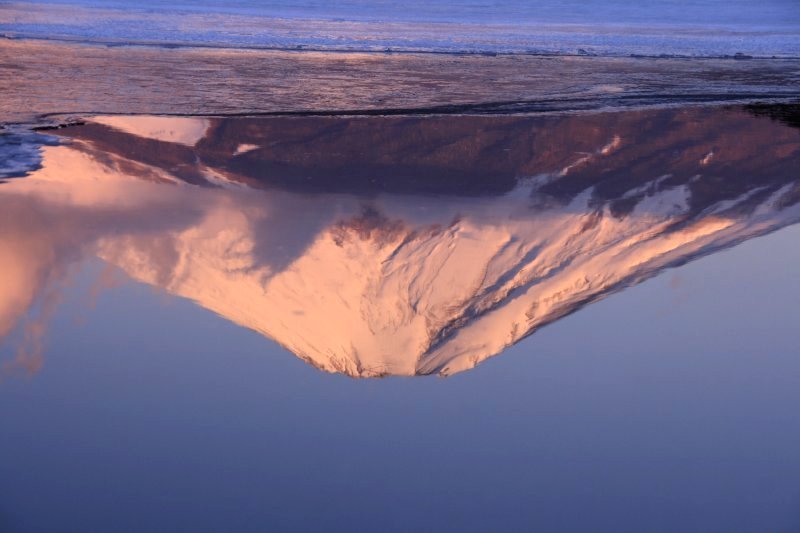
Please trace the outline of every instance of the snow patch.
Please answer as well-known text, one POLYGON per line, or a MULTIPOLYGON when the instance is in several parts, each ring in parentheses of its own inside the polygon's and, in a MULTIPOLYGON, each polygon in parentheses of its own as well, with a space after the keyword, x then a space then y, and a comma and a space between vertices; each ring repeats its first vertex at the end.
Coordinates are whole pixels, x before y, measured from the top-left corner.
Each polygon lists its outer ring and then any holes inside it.
POLYGON ((611 153, 621 146, 621 137, 615 134, 612 139, 599 149, 592 153, 584 153, 577 159, 555 174, 557 177, 565 177, 571 170, 592 160, 597 156, 605 156, 611 153))
POLYGON ((621 144, 621 139, 619 135, 615 135, 611 141, 610 141, 600 149, 598 153, 601 155, 607 155, 617 149, 621 144))
POLYGON ((239 144, 237 148, 234 153, 234 155, 240 155, 260 148, 260 145, 250 144, 245 143, 243 144, 239 144))
POLYGON ((91 121, 100 124, 140 137, 192 146, 196 145, 198 141, 204 137, 209 125, 209 119, 185 117, 139 116, 126 116, 102 115, 93 117, 91 121))

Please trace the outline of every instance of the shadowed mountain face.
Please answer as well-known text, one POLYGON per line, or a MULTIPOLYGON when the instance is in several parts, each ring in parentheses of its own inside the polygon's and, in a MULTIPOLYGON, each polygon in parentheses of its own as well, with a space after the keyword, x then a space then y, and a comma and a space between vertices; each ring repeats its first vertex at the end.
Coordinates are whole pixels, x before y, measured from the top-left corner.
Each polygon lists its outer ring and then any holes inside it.
POLYGON ((558 318, 670 267, 800 221, 800 130, 796 129, 796 107, 700 108, 543 117, 201 118, 102 116, 56 131, 63 144, 40 147, 39 168, 0 186, 0 255, 12 280, 0 294, 0 335, 11 331, 33 304, 55 291, 69 264, 97 256, 134 278, 190 299, 232 321, 262 333, 320 369, 356 376, 450 374, 468 369, 558 318))
POLYGON ((616 199, 652 177, 655 168, 672 175, 669 184, 687 183, 700 172, 716 181, 705 180, 692 191, 699 194, 703 186, 743 191, 755 173, 777 182, 791 177, 796 133, 769 120, 754 120, 753 115, 787 119, 800 117, 800 107, 789 105, 734 110, 693 108, 686 109, 536 117, 493 116, 375 117, 297 117, 210 119, 105 116, 81 126, 58 131, 64 136, 87 142, 81 145, 96 157, 112 157, 161 169, 186 182, 197 184, 217 184, 220 179, 256 188, 279 189, 301 192, 372 194, 382 193, 464 195, 503 194, 515 189, 520 178, 562 173, 569 179, 552 180, 545 192, 567 200, 588 187, 595 186, 594 196, 607 200, 616 199))

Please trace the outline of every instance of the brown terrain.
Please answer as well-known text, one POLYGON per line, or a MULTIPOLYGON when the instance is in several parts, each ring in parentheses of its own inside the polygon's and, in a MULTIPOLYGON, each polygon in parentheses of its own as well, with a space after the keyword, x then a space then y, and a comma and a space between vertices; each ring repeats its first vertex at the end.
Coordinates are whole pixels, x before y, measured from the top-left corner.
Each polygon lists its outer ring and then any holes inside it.
POLYGON ((252 187, 314 192, 477 195, 506 193, 522 179, 547 174, 561 174, 538 191, 564 203, 591 186, 598 201, 612 201, 612 209, 622 215, 651 190, 628 193, 644 184, 663 189, 686 183, 691 190, 691 209, 696 212, 717 201, 740 196, 758 186, 757 199, 796 179, 800 154, 800 130, 796 127, 800 106, 716 107, 537 116, 325 117, 212 118, 206 135, 194 147, 140 137, 91 122, 54 131, 77 142, 101 161, 147 176, 160 168, 190 183, 211 186, 205 177, 209 170, 252 187), (258 147, 238 154, 241 144, 258 147), (663 169, 663 176, 654 175, 654 169, 663 169))

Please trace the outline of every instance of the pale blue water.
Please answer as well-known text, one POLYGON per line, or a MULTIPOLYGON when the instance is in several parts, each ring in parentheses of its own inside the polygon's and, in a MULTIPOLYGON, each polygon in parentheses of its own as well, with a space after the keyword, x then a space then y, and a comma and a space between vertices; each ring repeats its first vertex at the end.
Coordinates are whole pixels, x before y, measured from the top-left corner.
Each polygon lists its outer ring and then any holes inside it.
MULTIPOLYGON (((793 226, 670 271, 550 325, 474 371, 447 378, 357 380, 319 372, 274 343, 189 302, 129 280, 93 295, 102 267, 97 260, 83 263, 47 324, 44 367, 34 376, 4 378, 0 384, 0 533, 291 531, 660 531, 800 532, 800 362, 797 356, 799 227, 793 226)), ((797 2, 606 2, 561 2, 427 3, 349 2, 345 3, 141 2, 82 2, 82 6, 115 8, 78 17, 50 5, 0 4, 0 32, 41 37, 244 46, 313 46, 325 48, 376 49, 384 46, 441 51, 473 50, 632 53, 799 55, 797 2), (427 29, 426 22, 447 23, 448 32, 427 29), (276 17, 293 20, 288 30, 275 25, 276 17), (37 14, 25 23, 14 17, 37 14)), ((39 166, 40 154, 21 143, 0 153, 16 155, 6 175, 39 166)), ((0 344, 0 362, 13 360, 20 331, 0 344)), ((59 233, 58 212, 48 213, 53 235, 59 233)))
POLYGON ((360 381, 319 372, 256 333, 245 331, 189 303, 132 283, 104 291, 93 305, 85 295, 101 267, 91 264, 78 278, 48 329, 48 354, 43 371, 32 379, 6 380, 0 387, 0 531, 12 533, 107 531, 121 532, 440 531, 467 532, 505 531, 794 532, 800 528, 800 424, 797 413, 799 368, 796 346, 798 227, 791 228, 686 266, 588 308, 550 326, 476 370, 448 378, 360 381))
POLYGON ((418 50, 448 52, 512 52, 569 54, 726 56, 738 53, 759 56, 800 56, 800 4, 794 0, 768 0, 763 2, 711 0, 692 2, 657 0, 634 2, 615 0, 526 2, 521 0, 428 2, 420 0, 398 3, 385 1, 351 0, 340 2, 306 1, 235 1, 203 0, 195 2, 64 0, 13 3, 0 8, 0 31, 14 35, 131 42, 140 41, 206 45, 373 50, 418 50), (77 17, 63 10, 64 6, 78 6, 90 9, 77 17), (36 6, 37 17, 19 16, 28 14, 36 6))
MULTIPOLYGON (((259 300, 270 298, 269 286, 244 283, 262 265, 299 271, 298 284, 317 288, 318 296, 268 300, 270 308, 296 304, 295 314, 313 313, 318 301, 342 301, 333 312, 380 309, 378 301, 343 299, 338 289, 354 271, 332 280, 336 260, 308 270, 285 259, 309 250, 309 237, 325 230, 325 210, 337 210, 332 229, 351 219, 343 193, 297 192, 293 198, 274 189, 211 189, 151 180, 157 167, 184 176, 189 161, 236 168, 235 157, 218 159, 223 151, 260 138, 307 163, 368 145, 347 143, 352 128, 326 124, 339 143, 303 141, 305 153, 290 148, 310 131, 283 121, 281 130, 248 118, 247 128, 228 118, 194 148, 110 130, 78 136, 70 157, 57 158, 67 145, 25 151, 10 167, 14 175, 27 164, 31 174, 0 184, 0 408, 0 533, 435 532, 660 532, 793 533, 800 531, 800 359, 797 347, 797 311, 800 300, 800 224, 794 224, 725 249, 701 249, 702 257, 617 292, 553 321, 480 366, 446 378, 427 376, 360 379, 322 372, 263 335, 234 323, 238 308, 260 310, 259 300), (212 252, 197 260, 178 241, 200 231, 194 246, 212 252), (161 272, 144 285, 121 271, 161 272), (93 178, 85 157, 107 164, 93 178), (177 287, 192 279, 200 281, 181 297, 177 287), (228 301, 216 314, 207 302, 228 301), (115 249, 132 251, 130 256, 108 256, 115 249)), ((797 222, 799 137, 794 109, 758 108, 759 115, 720 109, 679 126, 691 109, 648 115, 628 125, 607 114, 608 139, 616 131, 624 141, 618 153, 641 178, 630 191, 652 191, 641 211, 621 218, 658 216, 657 184, 665 173, 697 183, 693 191, 703 228, 760 212, 752 224, 797 222), (706 157, 708 143, 715 147, 712 162, 687 164, 687 156, 706 157), (749 143, 770 143, 746 159, 749 143)), ((457 200, 471 239, 490 247, 498 233, 479 224, 482 198, 417 194, 371 194, 363 184, 359 201, 408 206, 398 224, 428 233, 457 200)), ((536 147, 543 152, 585 154, 584 145, 560 146, 574 132, 604 131, 598 116, 572 116, 560 135, 536 129, 537 144, 490 138, 502 116, 464 130, 485 157, 536 147)), ((439 126, 395 137, 375 128, 369 149, 392 162, 395 148, 411 161, 418 152, 460 150, 461 143, 436 141, 439 126)), ((524 212, 511 209, 531 191, 519 189, 496 207, 518 220, 539 212, 546 232, 545 196, 534 197, 524 212)), ((276 340, 310 337, 327 343, 329 315, 276 340)), ((616 181, 613 151, 597 162, 600 187, 616 181)), ((677 241, 691 237, 680 214, 668 226, 677 241)), ((350 175, 331 158, 330 173, 343 183, 350 175)), ((341 242, 352 250, 371 242, 366 235, 341 242)), ((422 273, 425 261, 408 260, 397 267, 422 273)), ((274 169, 265 153, 251 175, 274 169)), ((41 135, 14 139, 18 145, 44 142, 41 135)), ((658 242, 658 225, 641 238, 658 242)), ((556 279, 567 260, 550 270, 556 279)), ((556 116, 543 122, 557 128, 556 116)))
POLYGON ((296 1, 292 0, 237 0, 225 2, 217 0, 177 1, 143 0, 35 0, 30 3, 76 5, 100 8, 114 8, 130 10, 150 10, 160 12, 207 12, 293 18, 386 21, 410 21, 464 23, 515 23, 616 24, 723 26, 734 28, 797 28, 800 18, 800 10, 795 0, 770 0, 759 2, 748 0, 704 0, 688 2, 677 0, 645 0, 634 2, 627 0, 538 0, 452 0, 438 1, 410 0, 405 2, 362 0, 331 1, 317 0, 296 1))

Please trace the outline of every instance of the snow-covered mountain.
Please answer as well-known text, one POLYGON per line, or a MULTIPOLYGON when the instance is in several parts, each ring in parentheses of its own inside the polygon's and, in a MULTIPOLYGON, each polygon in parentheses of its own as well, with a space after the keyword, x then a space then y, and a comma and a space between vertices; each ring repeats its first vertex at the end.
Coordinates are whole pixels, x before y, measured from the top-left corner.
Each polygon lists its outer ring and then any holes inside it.
POLYGON ((42 168, 26 178, 5 184, 0 203, 12 197, 57 204, 71 224, 70 239, 83 234, 82 248, 123 269, 133 278, 187 298, 233 322, 271 338, 321 370, 357 376, 451 374, 469 369, 542 326, 670 267, 800 221, 799 131, 750 111, 673 111, 530 119, 487 119, 486 127, 397 122, 404 135, 329 123, 341 146, 327 145, 334 168, 358 177, 337 190, 335 177, 322 172, 326 152, 308 149, 331 139, 305 136, 308 154, 301 151, 303 134, 267 141, 273 122, 212 120, 185 124, 149 138, 128 127, 109 147, 108 130, 74 128, 71 144, 44 148, 42 168), (442 180, 422 187, 440 194, 413 194, 397 185, 375 190, 370 174, 401 160, 442 180), (461 195, 447 189, 458 186, 458 170, 466 165, 491 165, 481 170, 496 180, 484 189, 470 185, 461 195), (259 167, 279 176, 281 167, 300 182, 281 188, 270 175, 258 175, 259 167), (370 155, 340 155, 374 137, 370 155), (182 126, 205 135, 190 142, 177 129, 182 126))

